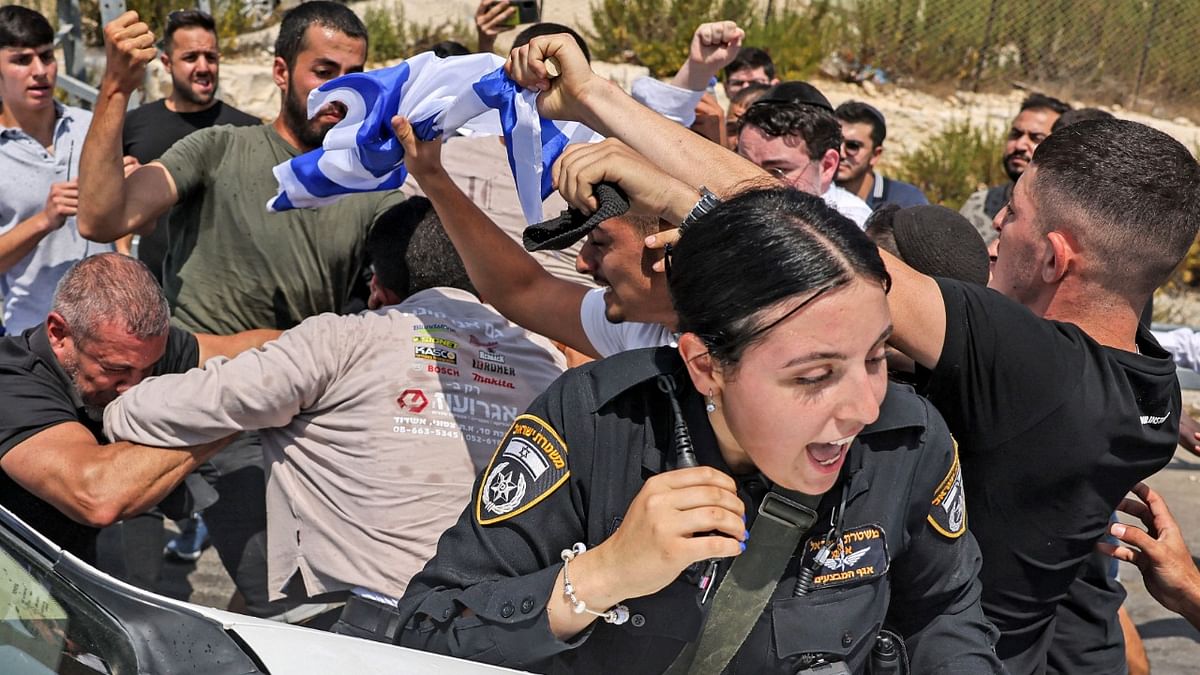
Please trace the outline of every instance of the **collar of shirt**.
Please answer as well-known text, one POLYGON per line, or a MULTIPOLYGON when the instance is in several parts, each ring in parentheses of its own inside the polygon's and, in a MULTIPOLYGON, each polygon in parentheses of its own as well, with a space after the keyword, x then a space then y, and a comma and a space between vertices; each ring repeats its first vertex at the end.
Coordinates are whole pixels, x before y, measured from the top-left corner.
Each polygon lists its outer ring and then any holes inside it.
POLYGON ((882 200, 884 197, 885 188, 884 179, 877 170, 873 170, 873 181, 872 196, 874 200, 882 200))
MULTIPOLYGON (((60 102, 56 100, 53 102, 55 114, 55 127, 53 136, 55 140, 70 129, 70 125, 74 118, 68 114, 68 109, 60 102)), ((0 125, 0 138, 18 138, 23 136, 30 137, 21 127, 11 127, 0 125)))

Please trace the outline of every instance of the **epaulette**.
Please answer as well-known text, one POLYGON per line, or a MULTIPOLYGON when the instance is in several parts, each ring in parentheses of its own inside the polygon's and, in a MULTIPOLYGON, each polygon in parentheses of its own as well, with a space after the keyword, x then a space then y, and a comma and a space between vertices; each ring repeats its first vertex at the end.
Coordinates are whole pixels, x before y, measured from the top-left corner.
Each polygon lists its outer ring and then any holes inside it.
MULTIPOLYGON (((590 382, 593 389, 594 409, 590 412, 595 412, 625 392, 664 373, 674 373, 683 370, 683 364, 675 347, 665 346, 633 350, 617 354, 589 365, 586 377, 590 382)), ((681 382, 676 386, 686 386, 681 382)))

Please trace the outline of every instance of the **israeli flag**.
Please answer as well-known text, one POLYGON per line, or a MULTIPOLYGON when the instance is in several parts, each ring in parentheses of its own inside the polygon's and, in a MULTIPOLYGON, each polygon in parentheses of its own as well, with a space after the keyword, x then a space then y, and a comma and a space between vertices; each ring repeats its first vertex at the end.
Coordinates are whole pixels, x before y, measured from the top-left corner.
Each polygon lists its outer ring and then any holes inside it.
POLYGON ((542 203, 552 190, 551 166, 569 143, 598 141, 601 137, 579 123, 542 120, 536 109, 537 91, 521 89, 503 70, 504 59, 492 54, 478 54, 441 58, 427 51, 390 68, 342 76, 311 92, 306 105, 310 118, 332 101, 345 105, 347 114, 327 133, 321 147, 273 167, 280 191, 267 204, 268 211, 276 212, 296 208, 312 208, 328 205, 351 193, 397 189, 407 178, 402 145, 394 136, 390 118, 398 114, 409 119, 418 138, 431 141, 448 130, 466 133, 503 133, 521 206, 527 222, 534 223, 543 220, 542 203))

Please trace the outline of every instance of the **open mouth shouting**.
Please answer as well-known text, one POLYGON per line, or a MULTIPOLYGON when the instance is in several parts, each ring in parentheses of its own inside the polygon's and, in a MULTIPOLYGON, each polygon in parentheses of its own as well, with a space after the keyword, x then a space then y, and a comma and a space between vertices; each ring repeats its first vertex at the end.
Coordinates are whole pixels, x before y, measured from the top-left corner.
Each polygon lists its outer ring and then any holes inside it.
POLYGON ((808 444, 805 450, 812 462, 824 472, 836 470, 840 465, 845 456, 847 451, 856 436, 852 435, 845 438, 829 442, 816 442, 808 444))

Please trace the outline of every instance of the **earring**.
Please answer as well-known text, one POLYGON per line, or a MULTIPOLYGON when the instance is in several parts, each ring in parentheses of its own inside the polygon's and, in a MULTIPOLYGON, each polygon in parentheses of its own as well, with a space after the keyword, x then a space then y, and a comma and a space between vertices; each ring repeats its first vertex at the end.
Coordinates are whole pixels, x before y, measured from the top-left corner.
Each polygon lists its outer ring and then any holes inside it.
POLYGON ((715 412, 717 408, 713 394, 712 388, 710 389, 705 407, 707 413, 711 413, 715 412))

